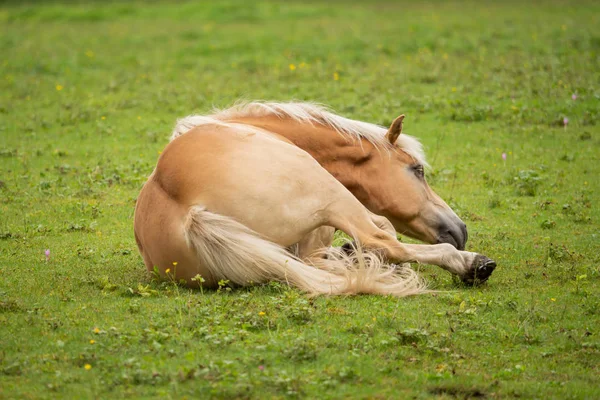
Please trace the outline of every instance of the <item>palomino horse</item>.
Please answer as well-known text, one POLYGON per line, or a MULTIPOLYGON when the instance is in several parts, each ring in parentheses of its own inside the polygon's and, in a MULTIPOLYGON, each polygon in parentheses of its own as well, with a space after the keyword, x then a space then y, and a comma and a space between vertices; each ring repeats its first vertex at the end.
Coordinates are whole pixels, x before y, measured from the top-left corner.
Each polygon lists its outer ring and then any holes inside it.
POLYGON ((190 116, 178 121, 170 142, 159 157, 158 164, 141 191, 136 206, 134 228, 136 241, 147 267, 194 286, 201 275, 204 286, 216 286, 221 279, 240 285, 280 280, 312 294, 376 293, 402 296, 424 292, 425 286, 413 270, 383 264, 382 260, 395 263, 414 262, 438 265, 469 283, 484 282, 494 270, 496 264, 485 256, 464 250, 467 239, 466 226, 440 197, 427 185, 424 175, 425 158, 418 140, 402 133, 403 114, 388 129, 332 114, 322 107, 307 103, 253 103, 236 105, 208 116, 190 116), (359 249, 351 255, 330 248, 335 228, 345 232, 359 242, 359 249), (403 244, 396 239, 397 231, 433 245, 403 244), (295 255, 284 248, 296 248, 295 255))

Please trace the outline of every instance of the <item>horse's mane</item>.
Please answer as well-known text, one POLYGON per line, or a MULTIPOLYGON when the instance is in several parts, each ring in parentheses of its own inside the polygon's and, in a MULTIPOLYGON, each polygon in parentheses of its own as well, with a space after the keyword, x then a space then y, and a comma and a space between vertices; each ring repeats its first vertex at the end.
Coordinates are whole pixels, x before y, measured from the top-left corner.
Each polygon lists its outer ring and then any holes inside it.
MULTIPOLYGON (((303 102, 290 102, 284 103, 255 101, 253 102, 239 102, 227 109, 214 109, 211 115, 205 116, 192 115, 178 120, 172 135, 171 140, 199 125, 210 124, 223 124, 230 120, 238 118, 268 116, 272 115, 282 118, 289 118, 299 122, 314 124, 320 124, 331 128, 354 139, 364 139, 378 147, 383 147, 389 145, 384 137, 387 129, 381 126, 365 122, 350 119, 334 114, 326 107, 319 104, 303 102)), ((397 145, 421 164, 426 164, 423 148, 420 142, 416 138, 402 133, 397 141, 397 145)))

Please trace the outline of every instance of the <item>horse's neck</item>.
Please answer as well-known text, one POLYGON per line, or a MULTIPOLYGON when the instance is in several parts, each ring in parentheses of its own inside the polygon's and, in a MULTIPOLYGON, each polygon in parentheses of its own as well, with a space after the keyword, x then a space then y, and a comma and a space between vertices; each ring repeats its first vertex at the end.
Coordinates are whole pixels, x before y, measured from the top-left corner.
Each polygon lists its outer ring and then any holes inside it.
POLYGON ((288 119, 281 119, 275 116, 263 116, 259 117, 251 117, 237 118, 233 121, 254 126, 279 134, 310 154, 322 166, 345 186, 352 191, 361 189, 360 176, 352 172, 357 166, 372 158, 374 151, 374 146, 366 140, 358 141, 348 138, 331 128, 317 124, 312 125, 288 119))

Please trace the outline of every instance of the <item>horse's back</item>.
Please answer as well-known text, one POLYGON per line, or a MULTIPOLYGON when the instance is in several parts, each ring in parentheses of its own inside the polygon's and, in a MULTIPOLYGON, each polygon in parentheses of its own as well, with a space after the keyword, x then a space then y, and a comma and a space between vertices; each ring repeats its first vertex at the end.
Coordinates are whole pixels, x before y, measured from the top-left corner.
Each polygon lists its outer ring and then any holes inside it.
POLYGON ((240 188, 249 185, 254 186, 268 186, 268 180, 273 171, 273 167, 277 165, 277 174, 304 152, 296 147, 281 140, 277 137, 253 127, 242 128, 218 125, 198 126, 173 140, 164 150, 159 158, 154 177, 171 197, 188 206, 207 202, 206 195, 210 196, 216 191, 222 196, 227 195, 226 191, 232 190, 238 193, 240 188))

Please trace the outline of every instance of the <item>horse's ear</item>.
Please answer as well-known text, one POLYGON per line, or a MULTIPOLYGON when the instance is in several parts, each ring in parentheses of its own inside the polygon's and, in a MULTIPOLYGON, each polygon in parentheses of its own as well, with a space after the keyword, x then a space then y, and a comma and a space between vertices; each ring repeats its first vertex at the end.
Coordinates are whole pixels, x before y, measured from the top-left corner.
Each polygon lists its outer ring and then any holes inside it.
POLYGON ((386 140, 391 144, 394 145, 396 141, 402 132, 402 126, 403 120, 405 117, 404 113, 394 120, 387 132, 385 136, 386 140))

